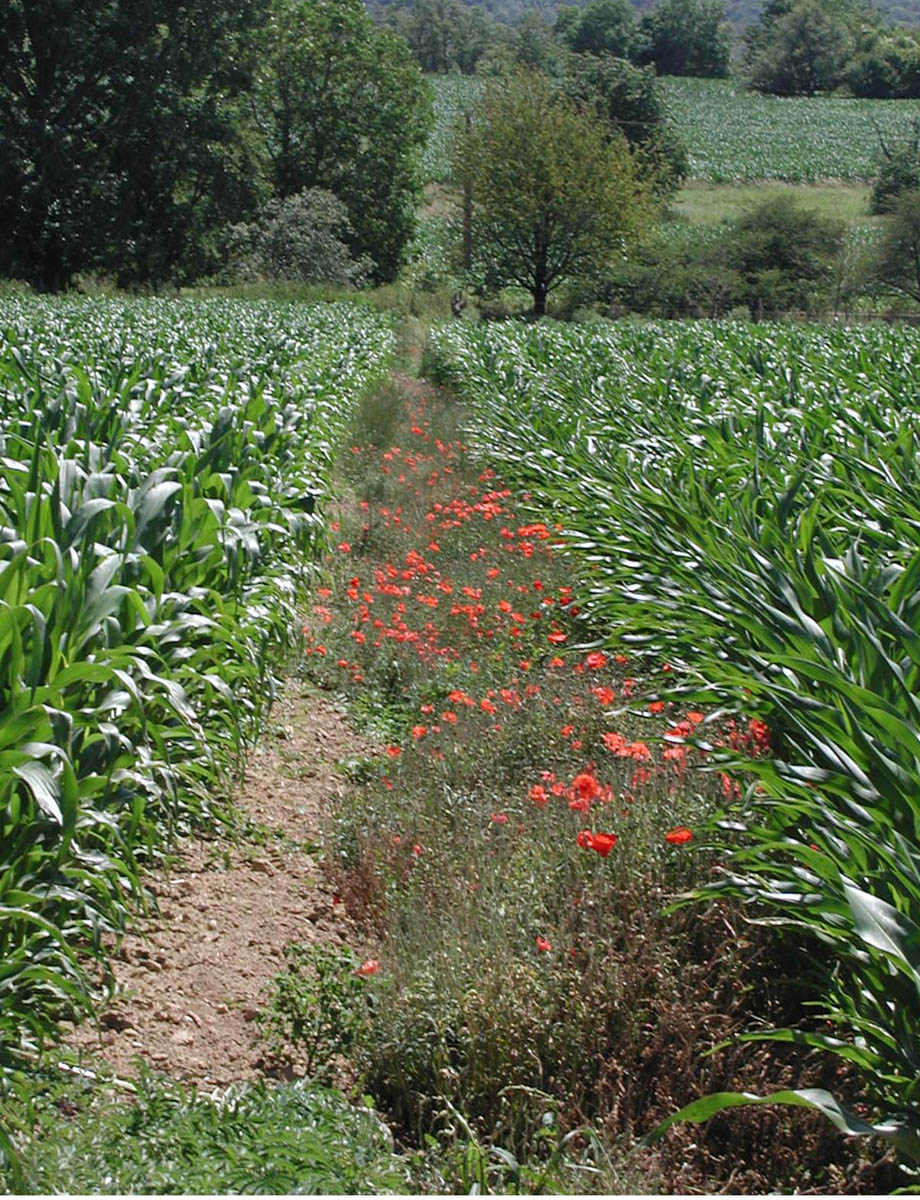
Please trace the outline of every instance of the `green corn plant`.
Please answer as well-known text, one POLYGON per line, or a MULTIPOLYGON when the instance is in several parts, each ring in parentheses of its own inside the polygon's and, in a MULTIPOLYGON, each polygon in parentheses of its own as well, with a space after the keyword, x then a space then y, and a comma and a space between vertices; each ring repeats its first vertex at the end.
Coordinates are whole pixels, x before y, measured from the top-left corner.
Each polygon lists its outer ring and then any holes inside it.
POLYGON ((119 933, 143 899, 142 870, 180 830, 216 819, 216 797, 226 794, 265 715, 279 664, 293 644, 298 604, 314 573, 323 538, 321 502, 331 487, 332 447, 343 437, 354 404, 385 368, 395 340, 385 319, 342 304, 300 308, 261 304, 25 298, 0 301, 0 806, 0 1082, 54 1036, 59 1017, 94 1004, 83 968, 88 956, 105 966, 104 933, 119 933))
MULTIPOLYGON (((556 329, 441 330, 434 343, 438 371, 459 385, 472 404, 470 441, 531 491, 535 510, 564 524, 588 630, 626 644, 654 665, 672 664, 670 697, 764 720, 773 735, 771 756, 713 755, 713 766, 734 773, 741 794, 709 832, 727 866, 696 898, 735 894, 748 900, 752 919, 792 927, 824 948, 815 958, 824 973, 810 1027, 769 1034, 829 1051, 857 1065, 881 1121, 861 1121, 826 1093, 784 1093, 771 1100, 816 1107, 846 1131, 890 1138, 906 1162, 920 1162, 920 1109, 917 1096, 920 941, 918 667, 920 660, 920 513, 917 501, 919 419, 911 406, 920 342, 913 332, 649 325, 589 332, 556 329)), ((736 1094, 705 1098, 671 1119, 697 1120, 754 1097, 736 1094)))

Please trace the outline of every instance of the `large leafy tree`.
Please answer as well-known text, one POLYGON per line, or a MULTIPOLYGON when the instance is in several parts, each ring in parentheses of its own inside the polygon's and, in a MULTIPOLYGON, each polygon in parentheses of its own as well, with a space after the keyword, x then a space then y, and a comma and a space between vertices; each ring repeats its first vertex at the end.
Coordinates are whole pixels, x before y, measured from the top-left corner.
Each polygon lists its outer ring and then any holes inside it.
POLYGON ((771 0, 765 6, 759 22, 746 33, 746 61, 749 83, 756 90, 785 96, 808 95, 829 91, 840 85, 860 37, 865 35, 866 27, 878 26, 879 16, 861 0, 771 0))
POLYGON ((373 23, 360 0, 274 0, 262 44, 264 60, 256 95, 256 109, 270 159, 274 193, 283 199, 316 186, 332 192, 345 204, 353 234, 352 252, 374 259, 376 278, 387 281, 396 275, 412 231, 421 185, 418 158, 430 128, 431 108, 428 88, 404 41, 373 23))
POLYGON ((726 19, 725 6, 722 0, 661 0, 640 22, 645 44, 641 54, 642 60, 654 65, 658 74, 707 77, 723 77, 728 75, 731 55, 731 28, 726 19))
POLYGON ((532 294, 534 315, 544 315, 548 294, 563 281, 597 278, 611 258, 621 251, 626 238, 640 225, 651 206, 648 190, 626 138, 593 112, 578 106, 541 74, 520 71, 506 81, 493 83, 486 91, 468 133, 459 145, 456 177, 464 180, 471 196, 475 254, 488 285, 516 284, 532 294))
POLYGON ((0 220, 5 233, 0 245, 0 273, 20 277, 47 291, 64 287, 77 271, 112 270, 122 283, 177 279, 194 264, 201 267, 208 236, 221 221, 240 216, 252 199, 253 168, 239 133, 240 97, 248 81, 247 36, 259 19, 264 0, 8 0, 0 6, 0 220))
POLYGON ((637 54, 641 47, 641 35, 634 8, 628 0, 591 0, 583 9, 567 6, 559 9, 555 29, 575 53, 608 54, 623 58, 630 58, 637 54))

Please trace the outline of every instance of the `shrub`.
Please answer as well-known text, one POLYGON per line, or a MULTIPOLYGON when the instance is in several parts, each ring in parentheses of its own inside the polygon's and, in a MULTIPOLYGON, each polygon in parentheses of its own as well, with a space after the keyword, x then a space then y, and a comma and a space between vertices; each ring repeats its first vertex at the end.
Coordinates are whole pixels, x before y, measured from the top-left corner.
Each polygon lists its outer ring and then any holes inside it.
POLYGON ((914 121, 912 136, 894 148, 889 148, 882 140, 881 147, 883 156, 877 176, 873 183, 870 199, 870 213, 877 214, 892 212, 898 198, 903 192, 920 188, 920 122, 914 121))
POLYGON ((830 280, 832 261, 842 242, 843 224, 824 217, 816 211, 804 208, 789 196, 779 196, 758 204, 736 222, 728 243, 731 261, 743 280, 742 296, 754 319, 795 309, 808 311, 813 307, 817 291, 830 280))
POLYGON ((343 286, 361 283, 373 266, 368 258, 354 259, 347 243, 353 233, 345 205, 331 193, 321 188, 311 188, 286 198, 269 201, 257 222, 234 226, 231 232, 237 264, 234 273, 241 280, 261 279, 300 283, 328 283, 343 286))

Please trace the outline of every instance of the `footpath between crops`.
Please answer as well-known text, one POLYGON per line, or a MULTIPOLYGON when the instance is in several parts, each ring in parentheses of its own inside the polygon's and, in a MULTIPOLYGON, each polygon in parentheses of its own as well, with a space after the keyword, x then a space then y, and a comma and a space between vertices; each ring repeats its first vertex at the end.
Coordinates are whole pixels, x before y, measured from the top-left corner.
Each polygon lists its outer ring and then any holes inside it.
MULTIPOLYGON (((656 1152, 636 1151, 636 1138, 688 1101, 709 1090, 826 1084, 818 1069, 753 1046, 705 1054, 756 1019, 781 1024, 773 944, 742 929, 737 913, 722 909, 665 916, 666 901, 711 869, 694 831, 730 784, 706 765, 692 738, 704 714, 677 710, 657 698, 655 672, 595 640, 579 621, 573 581, 553 523, 469 457, 457 404, 417 378, 397 376, 364 399, 351 444, 341 450, 341 490, 331 521, 325 577, 303 617, 302 649, 236 798, 242 833, 186 843, 171 868, 151 878, 159 911, 124 941, 115 963, 116 997, 98 1025, 74 1030, 69 1045, 104 1058, 123 1077, 142 1063, 208 1090, 238 1081, 314 1074, 345 1087, 356 1079, 386 1116, 404 1148, 438 1139, 437 1170, 416 1163, 411 1186, 422 1190, 761 1191, 801 1184, 800 1163, 815 1161, 814 1190, 839 1192, 858 1179, 843 1143, 820 1119, 759 1111, 712 1123, 712 1135, 679 1127, 656 1152), (286 968, 291 1006, 305 997, 283 1050, 267 1042, 264 1021, 286 968), (304 983, 312 969, 325 982, 319 991, 304 983)), ((764 730, 726 725, 731 744, 758 754, 764 730)))

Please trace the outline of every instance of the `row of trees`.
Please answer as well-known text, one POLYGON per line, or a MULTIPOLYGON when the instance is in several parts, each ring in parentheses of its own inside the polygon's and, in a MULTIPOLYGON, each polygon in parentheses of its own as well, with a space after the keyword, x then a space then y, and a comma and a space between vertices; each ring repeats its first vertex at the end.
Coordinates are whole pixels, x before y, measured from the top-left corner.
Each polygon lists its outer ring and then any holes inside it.
MULTIPOLYGON (((730 73, 734 37, 722 0, 660 0, 641 16, 629 0, 589 0, 584 6, 562 5, 553 17, 536 9, 522 14, 511 26, 494 21, 483 6, 452 0, 378 0, 380 18, 404 37, 426 72, 504 73, 514 65, 552 71, 566 50, 593 54, 608 53, 640 65, 652 65, 659 74, 723 77, 730 73)), ((888 22, 870 0, 767 0, 757 21, 746 31, 742 52, 744 80, 761 92, 790 96, 842 91, 860 97, 904 98, 920 96, 920 29, 888 22)))
POLYGON ((745 39, 745 67, 750 85, 760 91, 787 96, 810 95, 842 90, 861 97, 900 98, 920 96, 920 30, 905 26, 890 25, 867 0, 768 0, 756 25, 749 30, 745 39))
POLYGON ((517 66, 547 70, 555 69, 565 52, 599 54, 608 53, 642 66, 651 65, 661 74, 721 77, 728 73, 731 53, 731 34, 722 0, 660 0, 641 18, 629 0, 590 0, 586 7, 562 6, 554 18, 533 9, 520 15, 512 26, 493 20, 483 6, 455 0, 396 0, 376 7, 380 19, 404 37, 425 72, 446 73, 454 69, 464 73, 503 74, 517 66))
POLYGON ((208 275, 224 262, 234 226, 258 220, 264 209, 312 188, 333 194, 345 210, 336 226, 349 252, 375 281, 395 278, 411 233, 421 186, 418 159, 431 125, 429 91, 404 41, 371 22, 361 0, 16 0, 7 0, 0 10, 0 273, 46 290, 63 288, 78 274, 104 273, 123 286, 174 283, 208 275))

